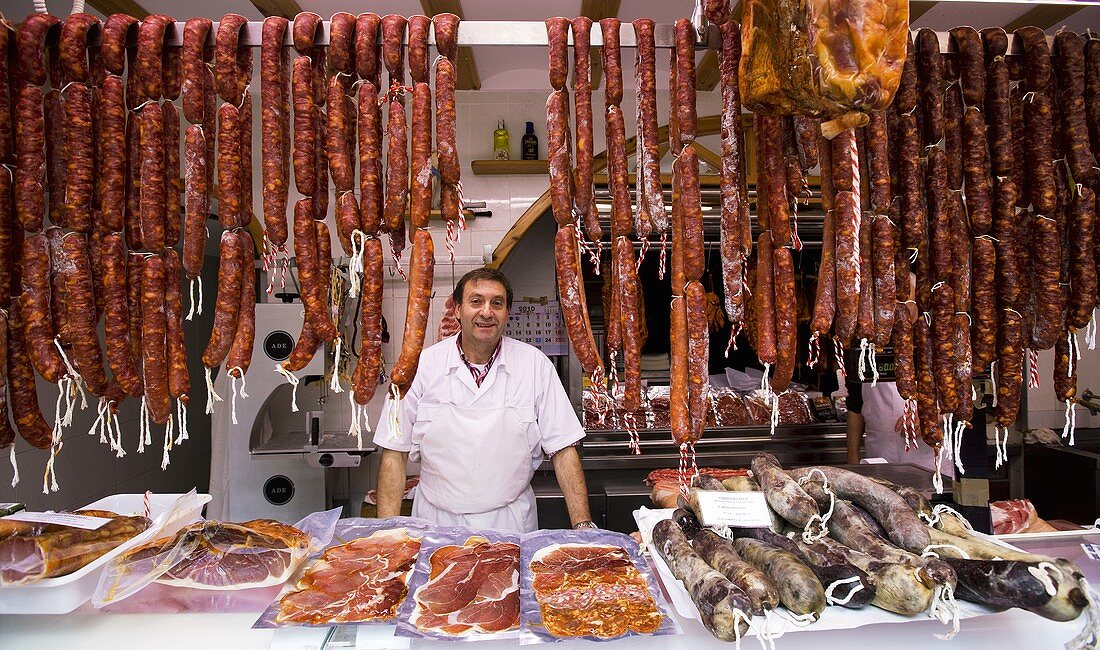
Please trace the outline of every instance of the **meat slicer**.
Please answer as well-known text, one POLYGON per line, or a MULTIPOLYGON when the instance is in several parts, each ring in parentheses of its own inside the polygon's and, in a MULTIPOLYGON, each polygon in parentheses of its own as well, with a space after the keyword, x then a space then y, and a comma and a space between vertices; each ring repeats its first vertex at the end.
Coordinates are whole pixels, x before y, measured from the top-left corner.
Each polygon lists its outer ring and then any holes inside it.
MULTIPOLYGON (((251 365, 244 384, 233 382, 222 369, 214 381, 215 392, 225 401, 216 403, 211 425, 212 446, 210 488, 213 499, 208 508, 208 517, 234 521, 269 518, 292 524, 308 514, 328 508, 325 477, 327 468, 358 468, 366 454, 374 451, 369 433, 364 435, 362 449, 343 425, 326 431, 324 403, 328 394, 324 383, 326 354, 322 348, 305 368, 295 373, 298 382, 297 389, 274 367, 289 356, 302 325, 303 315, 301 302, 263 302, 256 304, 256 333, 251 365), (233 391, 237 392, 234 406, 233 391)), ((348 499, 356 517, 361 499, 348 499)))

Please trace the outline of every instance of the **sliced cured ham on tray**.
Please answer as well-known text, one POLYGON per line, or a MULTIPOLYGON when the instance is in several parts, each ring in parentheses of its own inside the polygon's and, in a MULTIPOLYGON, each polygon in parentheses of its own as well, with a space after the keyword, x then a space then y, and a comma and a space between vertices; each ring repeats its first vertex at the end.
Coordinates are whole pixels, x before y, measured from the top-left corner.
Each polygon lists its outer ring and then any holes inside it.
POLYGON ((657 584, 636 543, 628 536, 608 531, 580 530, 576 531, 544 530, 525 535, 522 544, 522 644, 574 638, 605 640, 641 635, 648 636, 680 633, 657 584))
POLYGON ((435 530, 425 538, 417 565, 409 584, 412 597, 407 600, 398 617, 397 635, 418 638, 448 639, 471 638, 483 639, 516 637, 519 630, 519 578, 520 536, 493 531, 478 533, 459 528, 435 530))
POLYGON ((360 624, 392 623, 409 592, 409 578, 419 555, 428 527, 427 522, 407 517, 396 517, 383 520, 351 519, 338 522, 332 544, 318 557, 311 561, 297 580, 290 580, 287 589, 264 613, 253 627, 260 628, 291 626, 323 627, 335 624, 355 623, 360 624))

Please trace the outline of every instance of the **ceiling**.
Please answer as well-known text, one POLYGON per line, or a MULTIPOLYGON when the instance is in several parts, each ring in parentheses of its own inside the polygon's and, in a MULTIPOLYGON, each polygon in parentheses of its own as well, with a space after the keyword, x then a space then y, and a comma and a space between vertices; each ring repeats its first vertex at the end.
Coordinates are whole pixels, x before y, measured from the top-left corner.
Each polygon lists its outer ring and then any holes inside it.
MULTIPOLYGON (((346 0, 297 0, 296 5, 304 11, 311 11, 327 17, 338 11, 372 11, 379 14, 395 13, 408 16, 428 12, 428 8, 460 5, 465 20, 538 21, 554 15, 571 17, 587 13, 611 12, 625 23, 640 17, 648 17, 659 23, 670 23, 681 17, 689 17, 695 4, 692 0, 541 0, 537 2, 510 0, 466 0, 460 3, 454 0, 378 0, 368 3, 351 3, 346 0)), ((1090 28, 1100 33, 1100 2, 1043 2, 971 0, 942 0, 912 3, 914 15, 921 13, 912 23, 914 28, 927 27, 943 31, 963 24, 976 27, 1009 26, 1020 20, 1045 27, 1052 33, 1064 27, 1081 33, 1090 28)), ((505 47, 480 46, 472 48, 481 90, 546 90, 546 51, 544 47, 509 46, 505 47)), ((88 0, 89 12, 102 15, 96 7, 112 12, 135 4, 149 13, 167 13, 182 21, 198 15, 215 19, 227 12, 237 12, 252 20, 261 20, 264 16, 256 6, 294 7, 294 0, 236 0, 88 0)), ((32 10, 32 0, 0 0, 0 11, 9 16, 20 16, 32 10)), ((62 0, 47 0, 47 7, 58 16, 67 13, 72 3, 62 0)), ((623 76, 627 81, 633 78, 632 55, 623 55, 623 76)), ((658 87, 667 86, 667 75, 658 58, 658 87)))

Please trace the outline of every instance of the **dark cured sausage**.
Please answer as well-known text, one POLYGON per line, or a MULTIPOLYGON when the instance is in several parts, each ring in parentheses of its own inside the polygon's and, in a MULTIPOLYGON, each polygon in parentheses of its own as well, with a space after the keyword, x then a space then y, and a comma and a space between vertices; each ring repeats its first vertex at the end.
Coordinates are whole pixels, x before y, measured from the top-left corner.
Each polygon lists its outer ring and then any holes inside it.
POLYGON ((1068 30, 1059 32, 1054 38, 1054 47, 1058 54, 1055 67, 1057 75, 1059 96, 1059 109, 1062 116, 1064 127, 1058 136, 1063 139, 1062 145, 1069 171, 1075 183, 1084 183, 1090 179, 1097 163, 1096 158, 1090 148, 1085 106, 1085 60, 1083 43, 1079 35, 1068 30))
POLYGON ((1095 211, 1095 194, 1086 186, 1082 186, 1079 193, 1071 201, 1068 212, 1069 270, 1070 285, 1066 308, 1066 324, 1069 328, 1080 329, 1087 326, 1097 305, 1097 269, 1094 255, 1095 211))
POLYGON ((225 358, 230 348, 236 329, 240 298, 240 287, 244 273, 244 253, 241 249, 241 240, 234 231, 224 231, 221 237, 217 296, 215 304, 214 322, 208 344, 202 355, 202 362, 208 368, 218 367, 225 358))
MULTIPOLYGON (((592 19, 581 16, 573 19, 571 26, 574 42, 574 72, 573 76, 574 114, 576 129, 576 168, 574 172, 574 200, 578 213, 584 218, 585 234, 590 241, 597 242, 602 238, 603 233, 595 212, 591 209, 593 201, 593 175, 592 168, 593 146, 593 118, 590 61, 591 50, 590 45, 592 19)), ((562 134, 555 134, 548 128, 548 142, 562 134)), ((564 123, 568 124, 567 109, 562 112, 564 123)))
POLYGON ((51 445, 52 433, 40 409, 35 379, 25 340, 20 301, 14 301, 8 315, 7 324, 7 385, 13 420, 21 437, 37 449, 46 449, 51 445))
POLYGON ((45 234, 27 236, 22 243, 21 268, 22 293, 17 301, 21 306, 22 316, 19 320, 23 326, 28 355, 35 370, 49 383, 57 383, 66 373, 64 363, 54 343, 55 332, 51 317, 50 257, 48 244, 45 234))
POLYGON ((182 71, 182 83, 181 92, 184 115, 189 122, 196 124, 206 121, 206 77, 208 60, 206 42, 212 29, 212 21, 206 18, 196 17, 187 20, 184 27, 183 42, 181 55, 182 71))
POLYGON ((1038 350, 1051 349, 1063 332, 1063 311, 1065 299, 1060 285, 1062 252, 1057 223, 1054 219, 1042 216, 1038 216, 1030 221, 1029 237, 1031 244, 1031 265, 1033 298, 1035 303, 1035 316, 1032 330, 1029 334, 1031 340, 1029 347, 1038 350))
POLYGON ((1051 215, 1057 206, 1057 199, 1054 178, 1052 147, 1053 130, 1051 97, 1048 91, 1051 80, 1051 57, 1045 34, 1042 29, 1035 27, 1024 27, 1015 32, 1024 45, 1026 85, 1030 101, 1023 101, 1026 146, 1026 164, 1030 200, 1037 212, 1043 215, 1051 215))
POLYGON ((677 124, 681 143, 688 144, 696 138, 695 47, 695 32, 691 21, 685 18, 679 18, 674 25, 677 73, 674 91, 678 113, 677 124))
POLYGON ((375 13, 362 13, 357 16, 355 31, 355 63, 358 75, 365 81, 374 85, 376 90, 380 88, 380 55, 381 51, 380 30, 381 18, 375 13))
POLYGON ((165 188, 164 147, 164 130, 163 113, 160 104, 152 102, 143 107, 140 129, 141 133, 141 151, 142 155, 141 172, 140 219, 143 245, 147 250, 158 252, 163 248, 165 241, 165 188))
MULTIPOLYGON (((631 412, 641 407, 641 340, 639 316, 639 293, 633 246, 626 237, 619 237, 615 243, 615 274, 618 280, 619 290, 611 299, 620 301, 621 327, 625 373, 624 408, 631 412)), ((706 333, 704 304, 704 324, 702 330, 706 333)), ((702 350, 705 357, 706 348, 702 350)))
POLYGON ((874 315, 875 333, 873 339, 876 349, 883 350, 889 345, 892 335, 897 293, 895 267, 895 250, 896 228, 889 215, 879 215, 874 218, 872 225, 873 253, 872 262, 874 297, 874 315))
MULTIPOLYGON (((337 74, 332 76, 328 84, 327 115, 327 126, 325 147, 328 154, 328 166, 337 194, 351 191, 354 185, 355 171, 355 162, 352 146, 355 124, 352 114, 355 109, 353 100, 348 96, 351 80, 350 75, 337 74)), ((318 171, 319 175, 324 173, 323 169, 318 171)))
POLYGON ((63 318, 59 331, 62 341, 71 345, 70 360, 90 391, 97 396, 104 396, 108 383, 105 373, 97 329, 91 266, 89 260, 87 243, 83 235, 75 233, 68 233, 62 237, 60 244, 62 259, 59 264, 59 271, 54 281, 59 283, 63 318))
POLYGON ((849 191, 841 191, 836 196, 836 207, 835 211, 836 225, 836 309, 834 325, 835 332, 841 343, 846 346, 850 344, 855 334, 858 316, 858 300, 861 271, 858 244, 861 219, 856 197, 849 191))
POLYGON ((706 312, 706 301, 705 290, 700 282, 693 280, 686 285, 684 293, 688 340, 688 358, 687 362, 688 394, 687 402, 690 428, 689 442, 693 443, 701 439, 705 428, 707 411, 708 361, 709 339, 706 312))
POLYGON ((583 285, 580 280, 581 267, 575 225, 567 224, 558 229, 555 239, 555 258, 559 293, 566 330, 573 348, 584 371, 590 375, 603 376, 603 367, 592 335, 583 285))
POLYGON ((17 229, 12 214, 11 188, 11 175, 3 173, 0 169, 0 308, 7 308, 20 281, 20 271, 17 262, 21 253, 22 231, 17 229))
POLYGON ((862 346, 873 341, 875 331, 875 301, 873 263, 876 252, 873 248, 873 225, 875 218, 868 212, 865 217, 861 219, 859 233, 860 278, 859 287, 859 293, 857 301, 857 323, 854 338, 860 341, 862 346))
POLYGON ((949 284, 940 284, 933 292, 933 302, 931 340, 934 351, 934 362, 936 386, 941 408, 944 413, 954 413, 959 407, 959 396, 958 385, 955 375, 955 369, 957 364, 956 327, 953 290, 949 284))
POLYGON ((427 230, 419 229, 413 233, 413 249, 410 261, 409 294, 406 313, 405 327, 400 354, 391 374, 391 380, 402 395, 406 394, 415 376, 427 326, 434 270, 434 247, 431 235, 427 230))
POLYGON ((209 171, 206 165, 206 142, 202 127, 198 125, 192 125, 186 130, 185 139, 184 169, 185 175, 185 212, 183 258, 183 266, 189 278, 199 277, 205 255, 206 219, 209 214, 210 184, 209 171))
POLYGON ((329 43, 328 58, 331 69, 336 73, 352 74, 356 72, 353 58, 356 17, 346 12, 337 12, 331 16, 329 28, 329 43))
POLYGON ((1003 427, 1010 427, 1015 423, 1021 402, 1023 375, 1023 343, 1026 337, 1023 331, 1023 323, 1020 314, 1010 308, 1001 313, 1001 330, 997 363, 998 385, 998 403, 996 409, 996 423, 1003 427))
POLYGON ((178 254, 173 248, 165 249, 163 258, 164 274, 164 309, 166 324, 166 341, 167 375, 169 395, 185 404, 189 403, 190 382, 187 365, 187 353, 184 339, 183 320, 183 308, 181 264, 178 254))
POLYGON ((675 164, 678 174, 680 185, 679 205, 682 222, 683 272, 686 280, 701 280, 705 267, 705 254, 703 240, 703 226, 698 171, 698 157, 694 147, 689 145, 683 149, 675 164))
POLYGON ((230 13, 223 16, 218 25, 214 51, 214 64, 215 86, 218 95, 223 101, 238 104, 251 79, 252 69, 252 53, 250 47, 241 43, 241 35, 247 32, 248 19, 239 14, 230 13))
POLYGON ((262 31, 261 54, 261 154, 263 193, 263 211, 266 237, 274 247, 284 246, 288 235, 287 217, 286 213, 289 185, 290 122, 289 58, 287 49, 283 44, 288 24, 288 20, 280 16, 271 16, 264 20, 262 31))
POLYGON ((362 232, 372 236, 377 234, 381 227, 383 202, 381 117, 377 90, 373 84, 368 82, 361 85, 359 91, 358 114, 358 149, 360 172, 360 220, 362 232))
POLYGON ((826 334, 831 328, 836 309, 836 272, 835 257, 836 253, 835 214, 833 210, 828 210, 824 218, 823 230, 822 254, 818 269, 813 314, 810 328, 812 333, 816 335, 826 334))
POLYGON ((219 220, 224 229, 230 230, 245 226, 242 178, 242 144, 241 131, 242 121, 240 113, 236 107, 226 102, 219 107, 218 115, 219 128, 217 170, 219 186, 218 193, 218 204, 219 220))
POLYGON ((364 273, 360 307, 360 332, 362 344, 359 353, 359 359, 352 378, 354 400, 361 405, 369 403, 375 393, 382 364, 382 303, 384 278, 383 273, 384 257, 381 241, 377 239, 367 239, 364 244, 364 273))
POLYGON ((121 233, 107 233, 100 240, 102 266, 104 274, 103 282, 105 290, 105 336, 107 361, 115 379, 129 396, 140 396, 143 391, 143 384, 132 354, 129 331, 130 311, 128 303, 126 253, 121 233))
POLYGON ((293 119, 293 164, 295 185, 298 192, 305 196, 310 197, 314 195, 317 187, 316 170, 316 152, 317 140, 316 127, 317 119, 315 114, 318 110, 314 103, 312 87, 312 70, 308 58, 301 57, 295 60, 293 65, 292 90, 294 114, 293 119))
POLYGON ((758 358, 764 364, 777 364, 775 317, 774 270, 773 272, 774 257, 770 231, 765 231, 758 237, 757 250, 756 286, 753 294, 758 328, 756 342, 758 358))
MULTIPOLYGON (((609 188, 612 196, 611 225, 612 236, 616 238, 631 233, 632 221, 625 143, 625 126, 622 111, 618 106, 610 106, 607 111, 607 127, 606 131, 609 178, 609 188)), ((648 221, 645 221, 644 232, 638 232, 639 238, 644 238, 648 231, 648 221)), ((690 165, 690 160, 684 163, 690 165)), ((699 215, 701 220, 701 209, 699 215)))
POLYGON ((991 168, 994 176, 1004 176, 1011 173, 1013 165, 1012 135, 1011 128, 1010 83, 1008 65, 1004 58, 1007 51, 1008 41, 1007 35, 1002 28, 988 28, 981 31, 985 44, 987 61, 986 82, 985 113, 989 139, 991 168))
POLYGON ((621 58, 619 34, 621 23, 617 18, 605 18, 599 21, 603 41, 603 45, 601 49, 603 70, 605 78, 605 104, 609 106, 613 105, 617 106, 621 103, 623 95, 621 58))
POLYGON ((981 236, 973 239, 972 304, 973 325, 971 337, 972 366, 974 372, 981 373, 986 371, 996 356, 997 329, 996 272, 998 265, 996 246, 991 237, 981 236))
POLYGON ((916 373, 916 397, 921 437, 924 442, 938 452, 943 440, 943 433, 940 424, 940 413, 936 398, 936 383, 933 357, 932 338, 930 328, 924 316, 918 316, 914 329, 914 365, 916 373))
MULTIPOLYGON (((146 17, 139 24, 136 57, 136 65, 132 70, 145 97, 156 102, 168 94, 165 82, 167 71, 166 63, 168 48, 167 42, 170 32, 174 32, 174 22, 171 17, 159 14, 146 17)), ((220 25, 230 26, 224 17, 220 25)))
POLYGON ((460 181, 460 163, 457 148, 456 126, 455 67, 450 60, 443 58, 437 64, 435 82, 435 136, 440 180, 443 185, 452 185, 460 181))
POLYGON ((241 211, 240 215, 242 227, 246 227, 252 222, 253 214, 252 153, 253 147, 252 139, 253 131, 252 100, 251 93, 246 90, 241 101, 239 110, 240 130, 240 139, 239 150, 241 159, 239 181, 241 189, 241 211))
POLYGON ((100 46, 99 59, 105 70, 108 74, 121 76, 124 72, 126 64, 126 46, 131 31, 136 32, 138 20, 131 16, 120 13, 116 13, 107 17, 103 24, 100 46))
POLYGON ((164 151, 163 149, 165 173, 163 188, 165 195, 165 210, 164 214, 165 234, 165 245, 170 248, 178 245, 182 227, 180 167, 180 118, 178 110, 172 102, 165 102, 162 107, 163 115, 164 151))
POLYGON ((16 433, 10 422, 9 415, 9 396, 10 390, 8 378, 8 341, 9 319, 6 311, 0 311, 0 448, 7 448, 14 444, 16 433))
POLYGON ((65 123, 62 128, 66 153, 64 160, 65 168, 63 195, 68 228, 84 233, 90 232, 92 226, 91 219, 92 198, 94 183, 94 156, 91 89, 77 82, 67 88, 63 100, 65 123))
POLYGON ((460 17, 451 13, 440 13, 432 17, 432 21, 436 45, 439 55, 455 63, 457 55, 457 33, 460 17))
POLYGON ((46 13, 32 13, 20 24, 17 34, 17 41, 18 67, 19 73, 27 84, 38 86, 46 85, 47 75, 45 64, 46 43, 52 32, 61 32, 61 19, 46 13))
POLYGON ((126 125, 126 158, 127 162, 126 175, 126 208, 123 218, 127 245, 130 250, 138 250, 142 248, 141 225, 141 207, 140 203, 142 154, 141 149, 141 111, 134 111, 129 113, 126 125))
POLYGON ((410 227, 414 229, 427 228, 432 199, 432 164, 430 159, 432 150, 432 126, 431 93, 429 84, 419 82, 414 85, 412 106, 411 155, 410 227))
POLYGON ((390 101, 389 107, 387 164, 386 191, 384 209, 384 230, 393 233, 404 230, 404 216, 408 195, 409 161, 407 131, 405 110, 403 99, 395 98, 390 101))
POLYGON ((944 136, 944 115, 943 72, 937 33, 926 28, 919 31, 917 37, 916 60, 920 86, 920 95, 923 112, 923 145, 928 146, 938 143, 944 136))
MULTIPOLYGON (((226 361, 226 370, 241 379, 248 370, 253 354, 256 324, 255 305, 256 305, 255 292, 256 277, 251 255, 246 252, 240 287, 238 314, 235 333, 226 361)), ((237 232, 242 250, 251 252, 254 248, 252 237, 244 230, 237 232)))
POLYGON ((46 130, 42 89, 38 86, 26 85, 19 90, 14 111, 16 156, 19 163, 14 169, 14 188, 15 216, 24 230, 32 232, 41 232, 46 205, 46 141, 45 134, 46 130))
POLYGON ((916 375, 914 360, 913 317, 907 304, 899 302, 895 304, 895 312, 893 322, 894 329, 892 335, 892 340, 894 352, 896 385, 899 395, 905 400, 915 399, 917 394, 916 375))
POLYGON ((98 190, 103 228, 112 232, 119 232, 123 230, 126 205, 126 111, 123 81, 119 77, 112 75, 105 78, 99 90, 98 110, 99 114, 96 141, 98 160, 98 190))
POLYGON ((311 199, 301 199, 295 204, 294 223, 294 249, 298 267, 299 281, 302 291, 302 299, 307 321, 319 337, 327 342, 335 341, 338 333, 329 313, 327 293, 323 290, 327 280, 321 276, 329 273, 328 266, 322 268, 319 262, 317 236, 313 220, 313 209, 311 199))
MULTIPOLYGON (((14 153, 14 135, 11 109, 13 105, 13 80, 11 76, 16 62, 14 42, 16 38, 14 30, 8 25, 2 25, 0 29, 0 160, 7 161, 11 159, 14 153)), ((7 326, 5 322, 5 331, 7 326)))
POLYGON ((381 18, 382 38, 382 57, 389 76, 389 86, 404 85, 403 47, 404 37, 404 32, 407 22, 404 16, 389 14, 381 18))
POLYGON ((142 317, 142 358, 145 392, 145 403, 151 420, 158 424, 166 424, 171 414, 171 407, 168 380, 168 362, 166 336, 167 326, 165 307, 165 272, 163 260, 158 256, 151 256, 145 260, 142 276, 142 295, 141 299, 142 317))
POLYGON ((969 215, 970 226, 976 236, 988 233, 992 223, 991 187, 989 155, 986 143, 986 126, 981 111, 977 108, 972 106, 967 108, 963 118, 962 131, 963 136, 962 140, 964 157, 963 168, 966 185, 966 209, 969 215))
MULTIPOLYGON (((659 145, 657 134, 657 109, 655 79, 655 49, 653 33, 653 20, 639 19, 633 22, 637 43, 635 67, 636 71, 637 136, 636 140, 638 187, 640 210, 648 220, 654 230, 663 233, 668 227, 660 178, 659 145)), ((723 110, 730 110, 723 95, 723 110)), ((578 150, 578 168, 580 165, 580 154, 578 150)), ((726 142, 724 138, 723 143, 724 157, 726 142)), ((578 140, 580 130, 578 125, 578 140)))
POLYGON ((547 148, 551 193, 551 205, 555 220, 559 227, 564 227, 573 223, 570 166, 570 151, 567 125, 568 121, 568 95, 566 90, 559 90, 550 93, 547 102, 547 148))
POLYGON ((549 76, 550 83, 553 90, 560 90, 564 88, 567 80, 568 71, 567 42, 570 21, 562 17, 553 17, 545 20, 548 42, 549 76))
POLYGON ((771 380, 772 390, 777 393, 783 392, 788 387, 793 376, 796 361, 798 341, 798 310, 793 263, 789 249, 785 247, 776 247, 773 253, 775 334, 777 352, 775 372, 771 380))
MULTIPOLYGON (((722 274, 726 314, 735 330, 740 329, 745 313, 743 285, 745 274, 746 248, 751 250, 751 229, 745 242, 745 230, 749 228, 749 209, 746 186, 747 180, 743 163, 744 149, 738 81, 738 63, 740 56, 740 29, 736 22, 722 24, 722 47, 719 57, 722 106, 721 131, 721 246, 722 274)), ((664 215, 662 194, 660 214, 664 215)), ((655 190, 661 191, 658 181, 655 190)))
POLYGON ((763 193, 757 202, 766 202, 767 224, 772 232, 773 244, 777 246, 786 246, 790 244, 792 233, 789 220, 789 204, 785 182, 786 176, 784 169, 784 137, 783 118, 769 115, 759 115, 758 125, 767 136, 757 139, 764 147, 759 150, 760 178, 762 182, 757 188, 763 193))
POLYGON ((142 356, 141 346, 142 334, 141 291, 145 254, 130 252, 127 257, 127 304, 129 312, 129 342, 131 358, 136 367, 140 367, 142 356))

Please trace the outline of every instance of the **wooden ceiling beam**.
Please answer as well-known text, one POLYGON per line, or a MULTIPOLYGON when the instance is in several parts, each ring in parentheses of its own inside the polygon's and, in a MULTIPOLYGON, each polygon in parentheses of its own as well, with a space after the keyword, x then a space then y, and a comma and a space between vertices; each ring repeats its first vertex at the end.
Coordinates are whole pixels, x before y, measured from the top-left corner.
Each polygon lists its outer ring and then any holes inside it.
POLYGON ((911 25, 913 23, 938 4, 937 0, 911 0, 909 6, 909 21, 911 25))
POLYGON ((296 0, 251 0, 252 4, 266 17, 275 16, 280 16, 289 19, 293 19, 297 14, 303 11, 296 0))
POLYGON ((105 16, 109 16, 116 13, 120 13, 132 16, 138 19, 143 19, 151 14, 133 0, 88 0, 87 4, 91 7, 105 16))
MULTIPOLYGON (((480 78, 472 48, 468 46, 460 46, 457 51, 456 60, 456 90, 479 90, 481 86, 480 78)), ((463 13, 460 0, 420 0, 425 15, 430 17, 442 13, 451 13, 463 19, 463 13)))
POLYGON ((1011 34, 1014 30, 1026 26, 1037 26, 1044 30, 1048 29, 1084 9, 1087 5, 1078 6, 1058 5, 1041 5, 1033 8, 1005 26, 1005 30, 1011 34))

